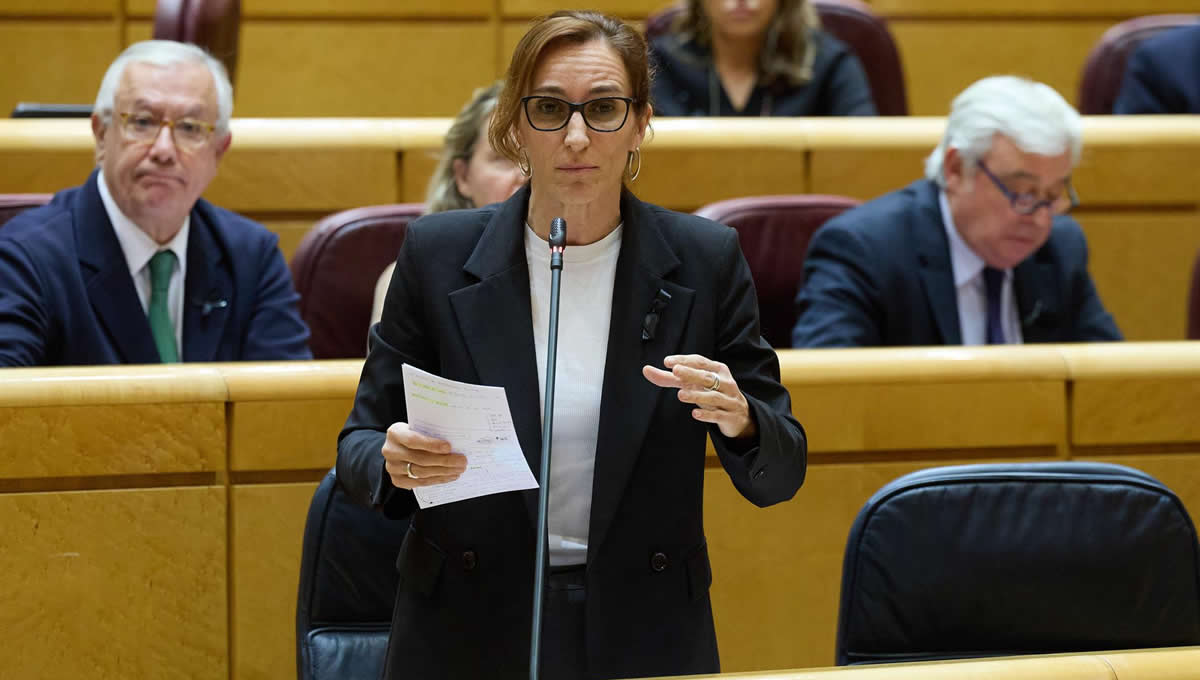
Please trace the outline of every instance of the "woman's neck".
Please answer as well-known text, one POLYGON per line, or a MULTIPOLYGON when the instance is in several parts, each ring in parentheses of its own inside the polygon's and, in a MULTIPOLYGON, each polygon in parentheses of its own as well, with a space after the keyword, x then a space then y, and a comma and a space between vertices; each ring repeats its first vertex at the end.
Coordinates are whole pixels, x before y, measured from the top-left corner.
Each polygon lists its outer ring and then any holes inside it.
POLYGON ((747 38, 733 37, 714 32, 712 36, 712 43, 713 59, 718 73, 727 73, 737 75, 756 75, 758 70, 760 53, 766 36, 756 36, 747 38))
POLYGON ((587 245, 598 241, 609 235, 621 223, 620 206, 620 187, 615 191, 586 203, 568 203, 540 194, 535 184, 531 189, 527 218, 529 225, 540 238, 548 241, 551 221, 555 218, 562 217, 567 225, 567 245, 587 245))

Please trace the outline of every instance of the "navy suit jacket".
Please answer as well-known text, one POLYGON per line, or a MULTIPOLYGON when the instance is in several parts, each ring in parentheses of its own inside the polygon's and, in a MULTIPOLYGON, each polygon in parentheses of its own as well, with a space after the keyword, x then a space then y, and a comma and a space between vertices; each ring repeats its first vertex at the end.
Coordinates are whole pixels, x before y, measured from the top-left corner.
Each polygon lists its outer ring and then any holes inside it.
MULTIPOLYGON (((798 321, 793 331, 793 347, 830 347, 956 345, 962 342, 949 245, 938 201, 938 186, 931 181, 922 180, 857 207, 827 222, 813 237, 804 265, 805 281, 797 296, 798 321)), ((1087 269, 1087 246, 1080 226, 1068 216, 1055 217, 1050 238, 1038 251, 1014 268, 1014 290, 1025 343, 1121 340, 1120 332, 1099 299, 1087 269)))
MULTIPOLYGON (((626 192, 620 205, 624 228, 616 271, 596 449, 586 573, 586 634, 588 677, 605 678, 717 672, 719 668, 709 593, 711 575, 703 528, 704 477, 721 472, 706 465, 705 440, 710 433, 718 458, 735 487, 754 504, 767 505, 791 498, 805 478, 806 446, 803 430, 793 417, 775 353, 760 336, 755 289, 733 229, 643 203, 626 192), (758 430, 757 441, 730 441, 691 417, 691 405, 644 379, 641 367, 680 353, 698 353, 726 363, 747 400, 758 430), (642 339, 647 313, 661 290, 671 295, 650 338, 642 339)), ((523 225, 529 196, 528 186, 502 204, 469 211, 451 211, 421 218, 409 227, 364 368, 353 409, 338 442, 337 477, 351 497, 403 517, 417 506, 412 492, 392 488, 380 450, 389 425, 407 420, 401 373, 404 362, 455 380, 505 387, 519 443, 536 477, 540 467, 541 409, 523 225)), ((492 495, 416 511, 397 563, 400 576, 387 659, 386 678, 527 678, 537 507, 537 490, 492 495)))
POLYGON ((1142 43, 1129 59, 1118 96, 1114 104, 1113 114, 1200 114, 1200 25, 1169 30, 1142 43))
MULTIPOLYGON (((93 172, 84 185, 57 193, 48 205, 18 215, 0 229, 0 366, 124 364, 161 363, 125 258, 97 189, 97 173, 93 172)), ((201 200, 193 207, 188 241, 181 357, 183 361, 216 361, 309 359, 308 330, 298 314, 298 297, 274 235, 260 225, 201 200)))

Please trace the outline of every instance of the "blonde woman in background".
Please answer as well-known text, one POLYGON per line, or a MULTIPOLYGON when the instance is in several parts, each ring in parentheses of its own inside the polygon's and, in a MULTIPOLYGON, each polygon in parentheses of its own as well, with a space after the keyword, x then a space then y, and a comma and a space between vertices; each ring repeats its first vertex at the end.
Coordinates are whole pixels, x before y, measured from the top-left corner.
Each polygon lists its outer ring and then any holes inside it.
MULTIPOLYGON (((486 87, 476 89, 468 102, 458 114, 446 134, 440 159, 430 180, 426 195, 426 214, 453 210, 475 208, 505 200, 524 184, 525 179, 516 164, 493 149, 488 141, 487 128, 503 83, 498 81, 486 87)), ((391 263, 383 272, 376 285, 372 309, 371 324, 377 323, 381 317, 383 301, 396 265, 391 263)))

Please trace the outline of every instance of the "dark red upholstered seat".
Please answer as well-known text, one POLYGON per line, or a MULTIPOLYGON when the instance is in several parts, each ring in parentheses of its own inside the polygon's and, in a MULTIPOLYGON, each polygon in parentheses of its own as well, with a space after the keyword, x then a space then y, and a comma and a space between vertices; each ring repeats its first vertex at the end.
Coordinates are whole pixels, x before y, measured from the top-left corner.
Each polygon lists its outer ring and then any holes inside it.
POLYGON ((0 227, 18 214, 32 208, 46 204, 52 198, 52 194, 0 194, 0 227))
POLYGON ((300 314, 311 330, 310 347, 316 359, 365 357, 368 328, 376 282, 385 268, 395 262, 409 223, 424 212, 424 204, 395 204, 356 208, 331 215, 318 222, 302 240, 291 260, 291 271, 300 299, 300 314))
POLYGON ((696 214, 737 229, 741 247, 750 267, 758 298, 763 336, 775 348, 791 347, 791 331, 796 319, 794 301, 799 286, 803 280, 803 263, 810 239, 817 229, 828 220, 859 204, 858 200, 839 196, 817 195, 783 195, 740 198, 713 203, 697 210, 696 214))
POLYGON ((1193 267, 1188 306, 1187 329, 1187 339, 1192 340, 1200 340, 1200 252, 1198 252, 1193 267))
POLYGON ((225 65, 231 82, 235 81, 241 13, 241 0, 156 0, 153 35, 155 39, 171 40, 195 44, 205 49, 225 65))
MULTIPOLYGON (((860 59, 865 70, 879 115, 908 115, 905 81, 899 52, 885 20, 873 12, 867 4, 858 0, 812 0, 824 30, 848 45, 860 59)), ((675 19, 683 10, 683 4, 676 4, 647 16, 644 32, 648 38, 667 32, 675 19)))
POLYGON ((1128 60, 1136 48, 1145 40, 1165 30, 1181 26, 1191 25, 1200 21, 1200 15, 1175 14, 1141 16, 1116 24, 1104 33, 1089 53, 1082 74, 1078 99, 1078 110, 1084 115, 1111 114, 1122 83, 1128 60))

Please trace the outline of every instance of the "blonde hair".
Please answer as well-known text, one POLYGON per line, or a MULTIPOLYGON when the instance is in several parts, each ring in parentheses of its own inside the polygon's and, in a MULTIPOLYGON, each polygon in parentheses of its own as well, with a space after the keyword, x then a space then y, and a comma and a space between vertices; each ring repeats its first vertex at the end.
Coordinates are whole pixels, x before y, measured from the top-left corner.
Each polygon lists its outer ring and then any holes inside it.
POLYGON ((515 48, 504 82, 504 86, 489 126, 489 139, 493 149, 520 165, 519 148, 515 133, 523 112, 521 98, 529 91, 534 72, 541 57, 547 49, 563 43, 580 44, 603 39, 621 58, 630 81, 633 113, 640 117, 648 113, 651 84, 651 76, 647 45, 641 33, 620 20, 597 12, 565 10, 535 21, 515 48))
MULTIPOLYGON (((811 38, 812 32, 820 28, 820 21, 816 10, 808 0, 780 0, 776 12, 768 26, 763 47, 759 56, 759 71, 765 84, 770 85, 781 81, 792 86, 806 85, 812 78, 816 52, 815 42, 811 38)), ((687 0, 684 10, 676 20, 673 29, 703 46, 712 48, 712 23, 704 8, 704 0, 687 0)))
POLYGON ((496 105, 503 82, 498 81, 488 86, 477 88, 453 121, 445 136, 439 160, 428 185, 425 200, 427 214, 476 207, 473 201, 460 193, 455 176, 454 161, 460 159, 468 162, 479 143, 487 143, 486 124, 496 105))

